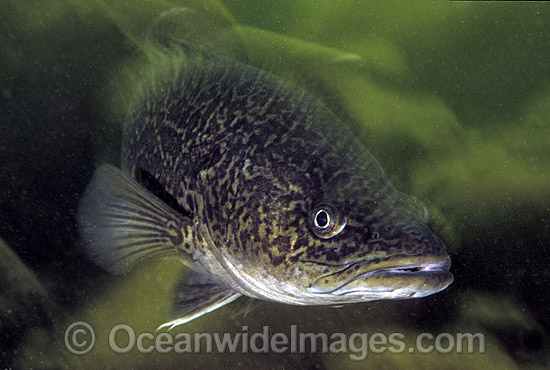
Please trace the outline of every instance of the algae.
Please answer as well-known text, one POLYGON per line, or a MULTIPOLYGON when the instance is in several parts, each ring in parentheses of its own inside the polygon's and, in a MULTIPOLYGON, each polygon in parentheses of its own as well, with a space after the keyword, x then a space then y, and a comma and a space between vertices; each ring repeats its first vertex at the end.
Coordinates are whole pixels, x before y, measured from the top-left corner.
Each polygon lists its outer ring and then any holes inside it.
POLYGON ((306 368, 547 368, 548 362, 550 255, 547 247, 550 240, 550 117, 550 8, 544 4, 437 2, 414 4, 398 2, 271 1, 227 2, 61 0, 46 2, 19 2, 11 0, 0 4, 0 103, 0 234, 12 248, 2 247, 3 261, 1 324, 12 344, 3 348, 1 363, 37 368, 177 368, 181 367, 306 368), (456 282, 439 296, 408 302, 376 302, 337 309, 287 306, 262 302, 244 317, 222 309, 181 329, 185 331, 239 332, 245 324, 253 331, 269 324, 273 332, 286 332, 296 323, 305 332, 405 332, 410 339, 422 332, 484 332, 487 342, 487 354, 371 355, 363 362, 352 362, 347 355, 316 354, 271 354, 117 355, 106 348, 106 334, 117 323, 126 323, 141 331, 152 331, 164 320, 171 287, 180 265, 169 261, 152 261, 126 277, 111 277, 94 266, 87 258, 78 239, 74 219, 78 201, 96 164, 118 162, 120 127, 128 101, 148 62, 147 29, 165 11, 198 4, 214 10, 242 46, 235 57, 290 78, 318 96, 348 123, 382 165, 397 187, 428 203, 433 222, 449 246, 456 282), (91 322, 99 335, 96 350, 77 358, 65 349, 62 336, 67 325, 76 320, 91 322), (33 308, 50 313, 32 316, 33 308), (31 295, 26 284, 35 287, 31 295))

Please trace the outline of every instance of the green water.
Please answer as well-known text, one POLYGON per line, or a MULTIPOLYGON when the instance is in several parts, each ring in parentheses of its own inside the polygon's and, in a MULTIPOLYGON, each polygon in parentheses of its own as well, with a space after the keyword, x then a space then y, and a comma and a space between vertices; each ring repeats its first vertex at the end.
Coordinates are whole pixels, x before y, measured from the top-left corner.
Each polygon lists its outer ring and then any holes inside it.
POLYGON ((122 121, 128 99, 146 64, 145 32, 160 13, 180 5, 195 7, 198 1, 74 1, 22 2, 7 0, 0 3, 0 236, 6 243, 0 243, 0 368, 133 368, 353 369, 357 368, 542 369, 550 367, 550 249, 550 8, 546 3, 464 2, 268 1, 223 1, 226 10, 215 13, 236 23, 223 32, 234 32, 241 41, 238 57, 295 81, 316 95, 348 123, 382 165, 396 187, 423 200, 431 211, 432 226, 445 241, 453 261, 454 284, 441 293, 418 300, 364 303, 340 308, 291 306, 262 302, 246 310, 246 301, 225 307, 184 326, 172 333, 257 333, 269 325, 271 333, 290 333, 295 324, 301 333, 341 333, 348 338, 355 333, 403 333, 408 350, 420 333, 438 334, 483 333, 486 353, 449 353, 369 352, 363 361, 353 361, 351 346, 346 353, 289 353, 216 353, 142 353, 116 354, 109 346, 109 331, 118 324, 130 325, 137 333, 152 332, 165 321, 170 289, 181 267, 172 261, 152 261, 127 276, 109 276, 88 259, 78 238, 74 217, 79 199, 97 164, 118 162, 122 121), (75 321, 85 321, 94 328, 97 339, 93 351, 81 356, 69 352, 64 342, 65 329, 75 321))

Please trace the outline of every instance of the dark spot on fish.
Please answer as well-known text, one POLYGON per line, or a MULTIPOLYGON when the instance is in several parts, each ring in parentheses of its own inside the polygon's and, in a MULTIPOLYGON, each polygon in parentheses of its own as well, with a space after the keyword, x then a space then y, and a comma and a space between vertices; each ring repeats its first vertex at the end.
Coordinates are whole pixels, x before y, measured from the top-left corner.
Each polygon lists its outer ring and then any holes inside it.
MULTIPOLYGON (((306 236, 299 236, 296 241, 294 249, 299 249, 305 247, 306 247, 309 245, 309 241, 310 239, 306 236)), ((311 252, 311 248, 308 248, 307 252, 308 254, 308 256, 311 252)))
POLYGON ((171 232, 167 237, 171 240, 170 241, 174 246, 178 246, 182 244, 183 240, 183 235, 180 228, 171 219, 166 226, 171 232))
POLYGON ((331 248, 332 249, 328 249, 325 256, 328 261, 336 261, 340 260, 341 256, 339 249, 331 248))
POLYGON ((303 252, 293 255, 289 258, 290 262, 295 262, 299 260, 299 259, 303 254, 303 252))
POLYGON ((270 255, 271 261, 274 266, 277 266, 284 262, 284 258, 285 259, 284 255, 279 255, 275 257, 274 257, 270 255))

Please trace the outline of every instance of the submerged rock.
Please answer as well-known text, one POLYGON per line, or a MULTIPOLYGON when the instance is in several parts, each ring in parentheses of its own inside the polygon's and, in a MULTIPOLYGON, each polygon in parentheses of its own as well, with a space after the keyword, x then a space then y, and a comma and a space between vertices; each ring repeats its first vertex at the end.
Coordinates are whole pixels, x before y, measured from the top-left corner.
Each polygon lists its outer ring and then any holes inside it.
POLYGON ((28 328, 35 326, 48 324, 52 318, 53 308, 47 292, 37 278, 2 239, 0 239, 0 271, 2 271, 2 278, 0 282, 0 331, 2 335, 0 339, 0 363, 4 363, 11 357, 13 348, 28 328))

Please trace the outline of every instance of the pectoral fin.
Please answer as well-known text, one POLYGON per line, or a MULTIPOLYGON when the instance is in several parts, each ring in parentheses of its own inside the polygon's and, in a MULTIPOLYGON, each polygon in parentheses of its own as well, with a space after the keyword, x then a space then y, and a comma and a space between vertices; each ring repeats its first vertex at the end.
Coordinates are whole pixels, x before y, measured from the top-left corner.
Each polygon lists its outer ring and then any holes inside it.
POLYGON ((111 165, 102 165, 96 171, 88 186, 80 203, 77 216, 80 235, 89 256, 101 267, 112 273, 123 273, 128 271, 143 258, 158 255, 174 254, 186 257, 192 253, 183 248, 184 231, 191 225, 191 220, 170 207, 121 170, 111 165))
POLYGON ((158 330, 167 327, 171 329, 176 326, 183 324, 236 300, 241 294, 220 283, 210 275, 201 273, 195 271, 191 271, 181 276, 176 286, 174 292, 174 299, 172 311, 172 316, 178 318, 160 326, 158 330))

